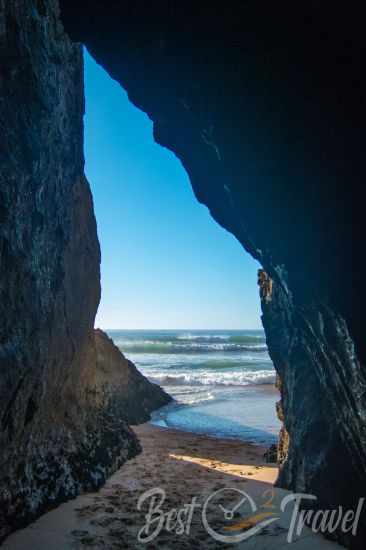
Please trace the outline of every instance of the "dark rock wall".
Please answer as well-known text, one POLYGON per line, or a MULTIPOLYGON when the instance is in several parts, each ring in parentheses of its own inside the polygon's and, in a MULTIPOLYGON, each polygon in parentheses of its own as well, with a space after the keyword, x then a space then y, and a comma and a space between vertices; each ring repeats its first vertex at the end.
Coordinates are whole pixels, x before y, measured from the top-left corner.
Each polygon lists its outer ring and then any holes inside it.
POLYGON ((95 488, 126 459, 139 451, 139 444, 125 421, 145 419, 158 400, 157 389, 144 380, 138 394, 141 401, 144 388, 150 396, 141 408, 137 402, 130 419, 122 407, 131 399, 132 388, 129 380, 122 388, 116 383, 121 365, 116 362, 105 373, 98 362, 94 331, 94 319, 100 297, 100 254, 90 188, 84 176, 83 137, 83 119, 84 107, 82 50, 64 34, 56 1, 6 0, 0 4, 0 262, 0 540, 11 530, 27 522, 45 509, 86 489, 95 488), (116 406, 114 392, 126 392, 125 401, 116 406))
MULTIPOLYGON (((363 383, 353 343, 344 320, 331 309, 323 304, 298 307, 280 285, 273 283, 272 296, 262 297, 263 324, 266 332, 268 347, 279 377, 278 384, 281 394, 281 400, 277 406, 278 417, 284 422, 279 441, 279 460, 282 464, 277 484, 298 492, 315 494, 318 498, 318 506, 324 510, 340 504, 346 507, 354 507, 356 499, 365 495, 364 405, 362 391, 363 383)), ((349 537, 342 537, 344 543, 351 544, 349 537)), ((361 521, 360 536, 364 525, 361 521)))
POLYGON ((216 221, 235 235, 247 251, 259 260, 273 282, 272 300, 263 304, 263 316, 270 352, 281 379, 283 399, 280 408, 287 431, 281 445, 284 453, 289 440, 288 454, 278 483, 293 489, 316 493, 322 506, 349 505, 366 493, 365 340, 363 336, 364 286, 364 204, 363 197, 364 161, 362 138, 365 125, 364 106, 365 83, 361 71, 361 54, 364 47, 361 4, 355 3, 347 9, 335 2, 266 3, 233 1, 229 3, 183 2, 89 2, 87 11, 63 0, 63 21, 72 39, 85 43, 92 54, 127 91, 131 100, 153 119, 155 140, 175 152, 188 172, 198 200, 207 205, 216 221))

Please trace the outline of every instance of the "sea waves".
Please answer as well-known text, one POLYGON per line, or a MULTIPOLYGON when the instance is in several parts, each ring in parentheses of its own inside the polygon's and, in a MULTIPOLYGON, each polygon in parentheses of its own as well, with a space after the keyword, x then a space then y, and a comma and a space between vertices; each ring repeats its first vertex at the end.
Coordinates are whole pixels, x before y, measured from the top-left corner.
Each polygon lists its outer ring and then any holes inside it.
POLYGON ((252 351, 253 353, 266 351, 267 347, 265 345, 255 344, 249 345, 221 342, 212 342, 207 343, 203 341, 195 341, 187 343, 162 342, 146 341, 134 342, 120 342, 119 345, 125 352, 138 353, 174 354, 183 353, 195 353, 199 352, 208 353, 212 352, 214 353, 222 351, 235 352, 252 351))
POLYGON ((280 426, 275 414, 275 402, 278 397, 269 387, 275 380, 275 371, 269 356, 263 331, 189 330, 150 331, 144 330, 130 331, 109 331, 110 335, 123 352, 150 381, 161 386, 174 398, 171 403, 152 414, 152 422, 158 425, 223 437, 231 437, 253 441, 270 443, 274 442, 280 426))
POLYGON ((217 333, 203 333, 200 331, 175 333, 163 331, 162 332, 156 331, 145 332, 135 331, 116 331, 116 334, 111 333, 116 344, 120 346, 123 351, 131 353, 154 353, 159 354, 204 353, 231 352, 252 352, 254 353, 263 352, 267 350, 263 333, 259 331, 251 331, 246 334, 239 334, 227 332, 217 333))
POLYGON ((269 384, 274 384, 275 380, 275 373, 268 370, 263 370, 251 371, 247 370, 240 372, 236 371, 228 372, 216 372, 201 370, 182 373, 177 372, 172 374, 165 372, 157 372, 152 375, 148 375, 151 382, 155 383, 164 387, 169 386, 239 386, 269 384))
POLYGON ((242 386, 272 384, 275 382, 275 372, 267 350, 263 331, 115 331, 110 334, 123 353, 153 382, 162 386, 175 397, 181 398, 183 390, 189 393, 193 391, 206 391, 217 390, 231 387, 236 388, 242 386))

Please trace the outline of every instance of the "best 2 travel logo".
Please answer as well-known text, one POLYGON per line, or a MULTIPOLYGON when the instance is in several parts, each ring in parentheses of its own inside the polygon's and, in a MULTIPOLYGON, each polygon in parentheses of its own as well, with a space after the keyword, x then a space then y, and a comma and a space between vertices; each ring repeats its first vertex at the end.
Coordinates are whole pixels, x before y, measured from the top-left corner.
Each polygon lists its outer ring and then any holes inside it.
POLYGON ((167 494, 161 487, 155 487, 143 493, 139 498, 137 505, 138 511, 146 511, 144 524, 138 532, 138 542, 148 543, 156 539, 164 529, 175 536, 190 535, 193 519, 196 514, 200 514, 202 523, 207 533, 214 539, 223 543, 238 543, 262 532, 275 523, 283 531, 287 531, 287 543, 296 542, 301 535, 305 526, 309 528, 315 533, 330 534, 338 529, 343 533, 356 534, 365 499, 361 497, 355 510, 348 510, 340 506, 331 510, 312 509, 311 504, 315 505, 317 498, 313 495, 302 493, 285 494, 281 493, 277 495, 273 488, 266 490, 261 496, 261 503, 257 504, 252 496, 238 488, 224 487, 211 494, 202 503, 197 496, 179 508, 163 509, 167 494), (301 509, 302 504, 307 509, 301 509))

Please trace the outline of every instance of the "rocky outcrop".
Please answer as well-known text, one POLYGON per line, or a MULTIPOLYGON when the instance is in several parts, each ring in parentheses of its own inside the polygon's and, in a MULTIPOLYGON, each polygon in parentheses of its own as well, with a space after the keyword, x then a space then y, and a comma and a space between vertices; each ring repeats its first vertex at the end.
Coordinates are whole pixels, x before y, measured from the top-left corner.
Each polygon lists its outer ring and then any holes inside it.
POLYGON ((97 487, 125 460, 139 451, 138 441, 125 420, 142 421, 159 399, 158 390, 141 378, 131 364, 126 365, 113 349, 115 363, 107 361, 109 342, 102 343, 101 334, 94 335, 94 320, 100 297, 100 254, 90 189, 84 175, 83 140, 83 117, 84 109, 82 52, 80 46, 73 44, 64 32, 59 17, 58 3, 54 0, 21 0, 14 2, 0 2, 0 45, 1 63, 0 86, 0 318, 0 540, 12 529, 20 526, 50 507, 85 490, 97 487), (132 405, 133 387, 138 398, 129 415, 123 407, 132 405), (118 401, 113 391, 125 391, 124 401, 118 401))
POLYGON ((105 395, 105 399, 109 401, 108 407, 112 408, 130 424, 139 424, 149 420, 151 412, 169 403, 173 399, 159 386, 148 381, 137 369, 133 363, 125 358, 119 349, 104 332, 99 329, 94 332, 97 356, 97 379, 98 391, 105 395))
POLYGON ((158 386, 148 381, 101 330, 96 330, 94 341, 90 340, 89 361, 90 377, 84 380, 84 389, 88 394, 87 403, 74 403, 70 397, 63 405, 78 406, 79 419, 71 413, 53 425, 56 405, 43 411, 43 417, 38 415, 35 422, 30 421, 29 434, 23 432, 23 438, 16 441, 16 446, 6 448, 7 463, 2 463, 0 523, 0 535, 2 539, 9 531, 25 524, 47 509, 86 490, 96 489, 105 482, 107 476, 113 472, 125 461, 140 452, 140 444, 127 424, 137 424, 149 420, 152 411, 170 402, 171 398, 158 386))

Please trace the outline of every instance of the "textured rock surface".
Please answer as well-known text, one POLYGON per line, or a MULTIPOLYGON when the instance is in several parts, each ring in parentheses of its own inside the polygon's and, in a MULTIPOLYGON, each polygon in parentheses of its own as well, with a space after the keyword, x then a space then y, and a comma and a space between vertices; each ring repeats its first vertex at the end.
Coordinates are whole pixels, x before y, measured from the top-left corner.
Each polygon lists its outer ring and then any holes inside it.
POLYGON ((218 4, 161 2, 89 2, 87 10, 79 10, 72 1, 62 0, 63 16, 68 33, 76 40, 84 42, 94 56, 127 91, 132 102, 148 113, 154 124, 155 139, 178 155, 189 175, 198 200, 206 204, 217 221, 236 236, 246 249, 259 261, 273 282, 271 301, 263 300, 263 314, 270 352, 280 376, 283 389, 282 410, 289 440, 288 456, 283 465, 280 484, 294 489, 318 494, 320 506, 349 505, 366 493, 365 340, 363 336, 363 314, 365 310, 363 237, 364 224, 362 132, 365 124, 363 104, 366 84, 361 78, 361 52, 365 43, 357 4, 347 11, 333 3, 279 3, 235 2, 218 4))
POLYGON ((356 497, 365 495, 364 411, 362 403, 362 392, 363 384, 352 340, 343 319, 325 305, 298 308, 278 284, 274 283, 271 301, 262 300, 263 319, 270 354, 280 377, 281 402, 277 405, 279 418, 284 422, 279 443, 279 459, 284 461, 278 481, 279 485, 301 492, 310 492, 317 495, 320 508, 328 508, 340 503, 344 506, 352 507, 356 497))
POLYGON ((137 424, 149 421, 151 412, 169 403, 173 399, 159 386, 151 383, 138 371, 133 363, 125 358, 121 352, 114 344, 112 340, 102 331, 98 329, 95 332, 95 340, 97 355, 97 383, 100 388, 100 392, 105 394, 106 398, 109 398, 111 402, 110 406, 118 413, 124 415, 125 420, 130 424, 137 424))
MULTIPOLYGON (((71 44, 59 21, 57 3, 53 1, 16 0, 0 2, 0 43, 1 63, 0 86, 0 317, 0 541, 10 529, 23 524, 45 509, 88 488, 97 486, 127 458, 139 452, 139 444, 125 421, 126 413, 117 407, 113 397, 114 369, 119 369, 122 364, 109 365, 105 373, 96 357, 100 352, 100 335, 95 348, 94 319, 100 296, 99 251, 91 194, 83 172, 83 68, 81 47, 71 44)), ((145 419, 156 392, 155 386, 140 408, 135 404, 131 420, 145 419)), ((140 396, 148 383, 139 379, 132 365, 124 366, 140 396)), ((131 400, 130 378, 127 383, 126 404, 131 400)))

